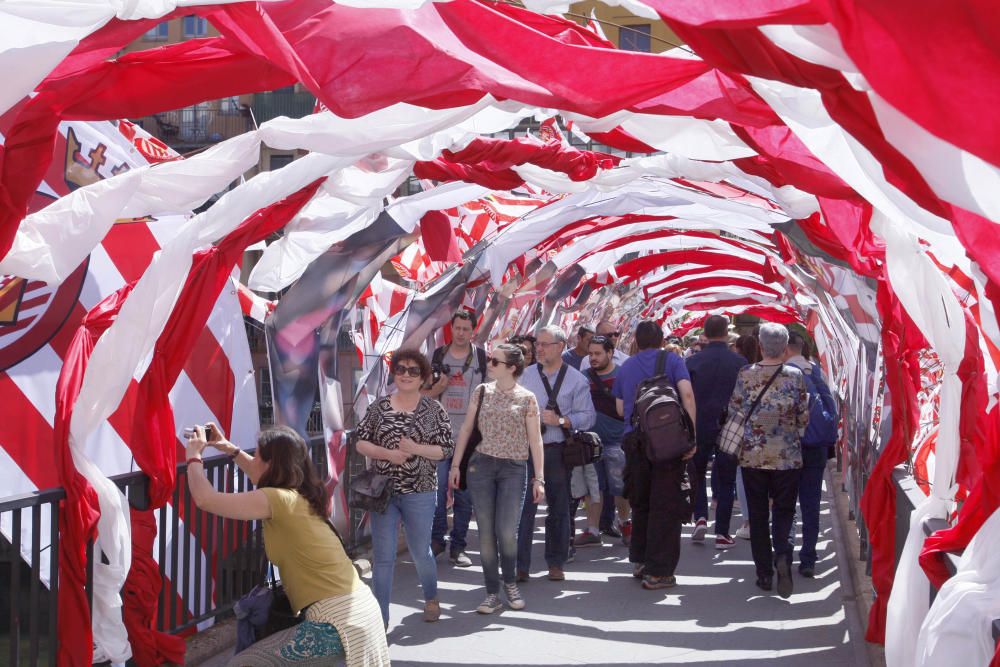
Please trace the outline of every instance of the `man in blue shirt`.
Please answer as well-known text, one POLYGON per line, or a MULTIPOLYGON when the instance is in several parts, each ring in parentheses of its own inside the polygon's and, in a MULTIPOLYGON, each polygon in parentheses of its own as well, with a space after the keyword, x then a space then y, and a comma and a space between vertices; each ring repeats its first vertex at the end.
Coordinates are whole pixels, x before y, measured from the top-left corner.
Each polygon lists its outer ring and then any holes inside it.
POLYGON ((664 334, 658 323, 648 319, 637 326, 635 338, 639 352, 621 365, 612 391, 617 401, 617 407, 625 422, 625 445, 627 460, 627 494, 631 503, 633 528, 630 546, 630 560, 633 564, 633 576, 643 578, 643 588, 654 589, 670 587, 676 584, 674 573, 680 557, 681 524, 690 520, 691 510, 687 492, 689 488, 686 476, 686 457, 654 466, 646 456, 641 434, 633 429, 632 418, 637 388, 641 382, 656 375, 658 359, 664 354, 664 373, 674 385, 684 408, 694 421, 696 417, 695 400, 687 369, 679 355, 661 350, 664 334))
POLYGON ((574 369, 580 370, 582 362, 586 359, 589 353, 589 344, 595 333, 594 329, 588 325, 581 325, 577 332, 576 339, 576 346, 570 349, 566 349, 562 354, 562 361, 574 369))
MULTIPOLYGON (((588 430, 593 426, 596 415, 591 399, 589 382, 583 374, 563 362, 562 355, 566 347, 566 334, 557 327, 549 325, 538 333, 536 345, 538 364, 526 369, 521 379, 522 386, 535 394, 541 414, 544 451, 545 492, 547 508, 545 523, 545 557, 549 569, 548 578, 554 581, 565 580, 563 569, 567 557, 572 529, 570 517, 570 472, 563 463, 563 446, 568 430, 588 430), (554 404, 543 380, 543 374, 552 391, 554 404)), ((526 497, 519 530, 518 561, 518 578, 525 581, 530 570, 532 536, 537 507, 526 497)))
MULTIPOLYGON (((696 429, 697 437, 697 451, 694 458, 695 470, 694 488, 695 492, 695 527, 691 537, 694 542, 703 543, 707 528, 708 507, 705 478, 708 465, 714 454, 720 428, 719 420, 731 397, 739 370, 748 363, 744 357, 730 350, 728 344, 728 318, 720 315, 712 315, 705 320, 704 332, 707 342, 701 351, 688 358, 687 365, 698 409, 696 429)), ((715 456, 712 473, 712 490, 717 502, 715 523, 716 549, 730 549, 735 544, 730 533, 730 526, 736 482, 737 460, 730 456, 715 456)))

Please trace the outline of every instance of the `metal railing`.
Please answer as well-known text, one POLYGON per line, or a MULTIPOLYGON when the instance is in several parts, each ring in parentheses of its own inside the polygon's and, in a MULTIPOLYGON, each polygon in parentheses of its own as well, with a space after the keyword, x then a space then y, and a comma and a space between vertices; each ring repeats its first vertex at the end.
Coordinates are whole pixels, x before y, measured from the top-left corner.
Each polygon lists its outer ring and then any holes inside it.
POLYGON ((0 662, 14 666, 25 663, 29 665, 56 664, 56 645, 59 542, 59 503, 66 497, 62 488, 9 497, 0 502, 0 521, 11 540, 4 540, 0 554, 0 592, 0 621, 0 662), (43 574, 50 584, 47 590, 43 583, 43 574))
POLYGON ((282 116, 293 118, 301 118, 312 113, 315 107, 316 100, 315 96, 307 92, 295 92, 288 90, 275 91, 255 94, 253 101, 253 115, 258 125, 277 117, 282 116))
POLYGON ((138 121, 142 127, 172 147, 196 147, 222 141, 253 129, 250 108, 245 105, 241 107, 223 107, 219 108, 196 106, 158 113, 138 121))

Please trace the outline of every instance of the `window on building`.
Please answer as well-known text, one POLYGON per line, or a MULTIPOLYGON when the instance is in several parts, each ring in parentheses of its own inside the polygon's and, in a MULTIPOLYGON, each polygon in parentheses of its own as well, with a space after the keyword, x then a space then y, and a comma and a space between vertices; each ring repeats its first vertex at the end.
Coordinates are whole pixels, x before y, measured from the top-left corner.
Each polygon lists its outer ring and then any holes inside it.
POLYGON ((651 24, 639 24, 635 25, 622 26, 619 30, 619 48, 623 50, 642 52, 651 52, 651 24))
POLYGON ((168 30, 169 26, 167 22, 164 22, 157 25, 153 28, 145 33, 144 39, 147 41, 165 41, 168 37, 168 30))
POLYGON ((269 170, 273 171, 281 168, 289 164, 293 161, 293 156, 289 154, 274 154, 270 156, 269 163, 269 170))
POLYGON ((200 17, 191 15, 183 17, 183 31, 185 37, 202 37, 207 35, 207 19, 200 17))

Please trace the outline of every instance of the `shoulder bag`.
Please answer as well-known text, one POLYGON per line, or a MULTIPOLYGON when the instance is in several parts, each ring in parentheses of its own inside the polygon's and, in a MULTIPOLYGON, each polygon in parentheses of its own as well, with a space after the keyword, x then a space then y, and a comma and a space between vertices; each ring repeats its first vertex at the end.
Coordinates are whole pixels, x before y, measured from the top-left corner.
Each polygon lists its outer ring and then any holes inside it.
POLYGON ((743 447, 745 429, 745 425, 758 406, 763 396, 783 369, 782 364, 768 381, 755 399, 746 413, 739 412, 728 417, 720 432, 717 442, 718 451, 723 454, 731 456, 737 456, 743 447))
POLYGON ((482 386, 479 392, 473 428, 468 440, 461 460, 459 464, 460 478, 459 488, 466 491, 467 485, 467 469, 472 456, 482 439, 482 435, 479 426, 479 416, 485 394, 485 386, 482 386))
MULTIPOLYGON (((565 438, 562 452, 564 465, 569 469, 597 462, 602 456, 602 444, 600 438, 596 433, 562 428, 565 438)), ((561 412, 557 403, 557 399, 566 371, 565 363, 556 379, 556 386, 552 388, 541 367, 537 367, 548 397, 547 408, 552 410, 561 416, 561 412)))
MULTIPOLYGON (((348 504, 350 508, 371 512, 384 512, 392 496, 393 490, 392 480, 389 476, 378 473, 373 469, 367 468, 351 478, 348 490, 348 504)), ((349 450, 356 448, 357 437, 356 431, 352 431, 349 437, 349 450)))

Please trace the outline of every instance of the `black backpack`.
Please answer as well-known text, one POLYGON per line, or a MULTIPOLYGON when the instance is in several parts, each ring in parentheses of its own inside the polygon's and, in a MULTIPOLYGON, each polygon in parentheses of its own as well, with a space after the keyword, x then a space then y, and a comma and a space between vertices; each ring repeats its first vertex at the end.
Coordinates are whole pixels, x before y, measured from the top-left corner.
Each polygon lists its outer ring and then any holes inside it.
POLYGON ((689 452, 695 445, 693 425, 679 398, 677 391, 669 377, 665 372, 667 351, 660 351, 657 358, 654 375, 644 380, 637 386, 635 400, 632 412, 632 427, 642 433, 647 457, 651 463, 656 464, 677 460, 689 452))
MULTIPOLYGON (((480 375, 480 379, 482 383, 486 383, 487 373, 486 367, 487 365, 487 356, 485 350, 479 346, 473 345, 474 350, 477 363, 477 371, 480 375)), ((432 367, 443 363, 447 351, 450 346, 446 345, 438 347, 433 351, 431 361, 432 367)), ((467 368, 467 367, 463 369, 463 375, 467 368)))

